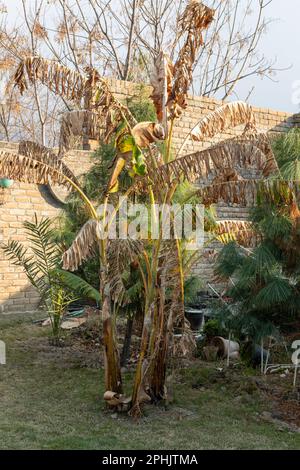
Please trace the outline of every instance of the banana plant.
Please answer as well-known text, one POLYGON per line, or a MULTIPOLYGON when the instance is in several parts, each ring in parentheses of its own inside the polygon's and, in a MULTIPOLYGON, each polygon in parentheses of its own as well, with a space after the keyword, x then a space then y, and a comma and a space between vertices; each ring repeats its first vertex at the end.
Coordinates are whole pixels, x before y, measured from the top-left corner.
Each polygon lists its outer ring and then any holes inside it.
MULTIPOLYGON (((112 194, 118 191, 118 180, 122 171, 129 171, 133 181, 125 195, 136 193, 149 200, 151 206, 172 204, 180 184, 187 180, 192 184, 200 179, 207 184, 194 192, 208 205, 219 200, 237 202, 245 196, 245 185, 255 192, 257 188, 238 176, 236 168, 256 166, 266 179, 277 173, 278 169, 268 137, 257 133, 252 108, 244 103, 228 103, 203 118, 186 138, 175 159, 172 145, 174 126, 188 105, 187 97, 192 78, 192 71, 203 43, 203 34, 214 19, 214 11, 196 0, 192 0, 188 4, 178 24, 178 37, 183 41, 175 64, 163 51, 156 59, 152 80, 153 90, 152 99, 157 111, 157 122, 136 123, 127 107, 118 101, 110 91, 108 83, 93 70, 84 75, 39 57, 24 58, 15 75, 15 83, 22 92, 39 80, 53 92, 81 107, 105 131, 98 135, 99 141, 114 138, 117 153, 103 199, 104 212, 100 215, 61 158, 66 150, 68 139, 63 137, 59 156, 37 145, 25 148, 20 154, 0 153, 0 173, 15 180, 40 184, 57 183, 70 187, 80 195, 91 218, 82 228, 71 247, 63 254, 63 269, 74 272, 88 258, 99 254, 102 309, 106 399, 109 406, 119 408, 129 403, 130 414, 136 418, 142 414, 142 404, 148 401, 157 402, 167 398, 166 381, 167 367, 171 351, 175 348, 173 330, 176 325, 182 332, 179 349, 186 354, 193 343, 191 332, 184 316, 184 287, 185 269, 183 255, 184 241, 174 240, 164 241, 160 230, 158 240, 152 240, 148 245, 131 240, 109 240, 101 238, 101 227, 107 227, 118 214, 118 207, 112 216, 107 216, 105 210, 112 194), (122 378, 112 309, 113 299, 124 294, 121 272, 131 262, 137 263, 145 292, 144 321, 139 354, 131 397, 127 400, 122 393, 122 378), (200 142, 241 124, 246 125, 242 136, 225 141, 189 155, 182 154, 189 139, 200 142), (157 147, 156 142, 163 142, 164 153, 157 147)), ((241 230, 251 235, 251 227, 229 221, 230 232, 238 235, 241 230)), ((228 228, 226 224, 220 228, 220 237, 228 228)), ((244 243, 248 242, 250 235, 241 237, 244 243)))

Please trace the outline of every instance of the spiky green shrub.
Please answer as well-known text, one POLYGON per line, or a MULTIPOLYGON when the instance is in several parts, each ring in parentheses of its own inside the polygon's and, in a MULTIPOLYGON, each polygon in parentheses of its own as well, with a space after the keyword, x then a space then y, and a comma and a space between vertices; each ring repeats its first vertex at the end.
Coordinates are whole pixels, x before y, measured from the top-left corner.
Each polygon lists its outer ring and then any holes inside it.
POLYGON ((292 130, 275 139, 273 143, 273 149, 276 156, 277 161, 281 171, 283 178, 287 180, 291 180, 300 181, 300 129, 292 129, 292 130))
POLYGON ((231 243, 223 248, 217 260, 216 271, 220 277, 231 281, 227 294, 238 307, 240 322, 240 331, 253 336, 257 335, 257 331, 261 331, 260 336, 271 334, 273 325, 282 329, 287 328, 291 322, 298 318, 300 313, 300 285, 299 281, 300 267, 300 228, 297 195, 290 190, 288 181, 299 179, 300 159, 300 130, 294 130, 275 140, 273 145, 281 173, 283 183, 281 187, 274 186, 272 192, 261 190, 258 195, 256 207, 251 211, 251 217, 255 230, 261 241, 253 250, 246 250, 235 243, 231 243))
POLYGON ((14 265, 22 268, 31 284, 38 291, 40 298, 40 305, 48 314, 51 322, 53 338, 57 343, 60 333, 60 328, 63 316, 69 304, 75 300, 75 295, 70 289, 65 287, 61 281, 61 275, 57 269, 61 263, 62 250, 60 245, 54 241, 54 231, 51 219, 47 218, 38 220, 36 214, 33 222, 25 221, 23 225, 27 239, 31 243, 31 248, 26 247, 21 243, 17 241, 11 240, 6 244, 2 246, 5 253, 14 265))

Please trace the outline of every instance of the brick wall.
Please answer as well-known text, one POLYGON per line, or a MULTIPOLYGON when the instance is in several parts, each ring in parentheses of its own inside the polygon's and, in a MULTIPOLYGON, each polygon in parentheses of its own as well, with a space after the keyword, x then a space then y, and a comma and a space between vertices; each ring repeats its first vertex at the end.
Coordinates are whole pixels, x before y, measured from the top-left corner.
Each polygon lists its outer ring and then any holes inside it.
MULTIPOLYGON (((191 96, 188 101, 189 106, 183 113, 182 117, 176 124, 174 132, 174 146, 178 149, 186 136, 202 117, 213 111, 224 102, 204 97, 191 96)), ((300 119, 299 115, 295 115, 270 109, 265 109, 253 107, 254 112, 256 116, 258 131, 285 132, 296 125, 300 127, 300 119)), ((110 82, 111 88, 119 99, 125 101, 130 97, 142 93, 146 96, 150 95, 151 91, 150 87, 115 80, 110 82)), ((200 143, 190 141, 186 147, 184 152, 188 153, 199 150, 206 147, 212 143, 211 139, 200 143)), ((215 141, 237 135, 240 133, 243 127, 231 130, 216 138, 215 141)))
MULTIPOLYGON (((4 204, 0 205, 0 243, 7 242, 10 238, 16 240, 27 243, 24 234, 24 230, 22 225, 25 220, 33 221, 35 212, 39 218, 43 216, 53 218, 57 217, 62 208, 51 195, 46 187, 29 184, 15 182, 11 188, 4 191, 4 204)), ((29 284, 24 274, 20 268, 13 266, 11 262, 7 259, 2 250, 0 250, 0 312, 30 311, 36 308, 38 301, 38 296, 35 290, 29 284)), ((90 152, 82 151, 73 151, 65 160, 69 166, 78 176, 87 171, 91 163, 90 152)), ((19 145, 0 142, 0 150, 8 150, 17 151, 19 145)))
MULTIPOLYGON (((20 183, 14 183, 10 189, 6 190, 4 195, 6 202, 0 206, 0 242, 6 241, 10 238, 26 242, 22 225, 25 220, 32 220, 35 212, 39 217, 44 216, 53 218, 57 217, 61 209, 45 187, 20 183)), ((0 312, 30 311, 37 307, 38 297, 35 291, 30 287, 22 270, 14 267, 0 250, 0 312)), ((189 106, 176 126, 174 134, 174 144, 177 150, 181 144, 182 140, 195 124, 205 115, 220 105, 221 101, 197 97, 190 97, 189 106)), ((259 129, 263 131, 284 132, 295 126, 299 126, 299 116, 294 116, 288 113, 280 112, 269 109, 262 109, 254 108, 257 119, 259 129)), ((78 177, 91 166, 91 153, 87 151, 77 151, 71 151, 65 161, 78 177)), ((114 80, 111 84, 113 90, 117 95, 119 99, 126 100, 130 97, 141 92, 149 95, 150 88, 114 80)), ((241 219, 246 218, 247 214, 245 210, 235 207, 225 207, 220 206, 218 210, 220 218, 236 218, 241 219)), ((198 266, 196 271, 203 278, 209 278, 211 274, 211 264, 203 263, 198 266)), ((189 142, 184 152, 190 152, 198 150, 212 143, 208 141, 200 144, 189 142)), ((17 144, 11 144, 0 142, 0 149, 17 150, 17 144)), ((239 133, 242 129, 236 129, 225 134, 220 138, 226 138, 239 133)))

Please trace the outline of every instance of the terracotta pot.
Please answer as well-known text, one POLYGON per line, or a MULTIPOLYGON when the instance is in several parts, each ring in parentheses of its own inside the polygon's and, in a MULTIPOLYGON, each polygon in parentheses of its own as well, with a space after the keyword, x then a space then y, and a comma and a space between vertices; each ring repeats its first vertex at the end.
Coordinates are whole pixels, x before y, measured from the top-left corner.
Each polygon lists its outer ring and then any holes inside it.
POLYGON ((212 344, 218 348, 218 355, 223 358, 226 358, 228 354, 229 343, 230 343, 229 357, 232 359, 238 359, 239 357, 239 353, 240 347, 238 343, 232 340, 229 342, 229 340, 222 337, 215 337, 212 342, 212 344))

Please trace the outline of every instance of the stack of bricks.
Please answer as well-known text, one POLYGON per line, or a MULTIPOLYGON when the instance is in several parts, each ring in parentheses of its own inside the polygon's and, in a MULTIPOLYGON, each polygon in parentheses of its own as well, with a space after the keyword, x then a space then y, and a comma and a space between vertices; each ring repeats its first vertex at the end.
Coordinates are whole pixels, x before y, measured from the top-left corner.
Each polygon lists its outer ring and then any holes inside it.
MULTIPOLYGON (((10 189, 5 190, 5 203, 0 206, 0 243, 6 242, 10 239, 18 240, 27 244, 23 226, 23 222, 27 220, 33 220, 35 212, 39 218, 44 217, 56 218, 62 209, 51 196, 45 187, 39 187, 35 185, 15 182, 10 189)), ((29 284, 22 270, 14 266, 5 256, 2 250, 0 250, 0 313, 33 311, 38 303, 38 295, 29 284)), ((174 133, 174 142, 175 150, 179 148, 183 140, 197 122, 208 113, 212 111, 222 103, 213 99, 190 96, 189 101, 189 106, 183 114, 182 118, 177 122, 174 133)), ((274 132, 285 132, 291 128, 300 126, 300 117, 267 109, 254 108, 259 130, 274 132)), ((126 100, 133 96, 139 95, 141 91, 147 96, 152 91, 147 87, 126 82, 111 80, 112 89, 120 100, 126 100)), ((82 174, 91 166, 91 152, 79 150, 74 150, 65 158, 66 162, 78 177, 82 174)), ((218 208, 219 218, 235 218, 240 220, 247 217, 247 210, 236 207, 227 207, 223 205, 218 208)), ((196 272, 204 279, 208 279, 211 275, 211 264, 205 262, 197 267, 196 272)), ((213 141, 207 141, 203 143, 196 143, 189 141, 184 153, 193 152, 207 147, 213 141)), ((17 151, 17 144, 0 142, 0 149, 17 151)), ((242 129, 236 129, 218 137, 218 140, 239 134, 242 129)))

